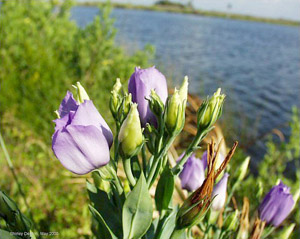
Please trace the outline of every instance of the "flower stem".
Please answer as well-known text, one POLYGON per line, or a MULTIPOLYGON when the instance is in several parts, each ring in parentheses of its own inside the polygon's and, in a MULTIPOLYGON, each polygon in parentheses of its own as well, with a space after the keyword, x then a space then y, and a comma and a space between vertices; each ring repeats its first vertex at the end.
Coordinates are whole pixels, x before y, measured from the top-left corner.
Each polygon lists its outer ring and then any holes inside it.
POLYGON ((198 130, 197 133, 192 142, 189 146, 185 152, 184 156, 182 158, 179 163, 174 166, 172 170, 173 173, 177 175, 182 171, 183 167, 183 166, 186 162, 188 158, 192 155, 193 151, 197 148, 200 142, 204 139, 207 134, 212 128, 209 128, 209 129, 202 131, 198 130))
POLYGON ((158 175, 157 170, 159 170, 158 167, 159 163, 162 159, 164 155, 165 155, 172 144, 175 138, 174 136, 169 136, 167 140, 163 147, 162 148, 157 155, 158 156, 155 156, 152 164, 150 170, 149 174, 147 178, 148 189, 149 188, 150 188, 154 182, 156 178, 158 175))
POLYGON ((124 159, 123 162, 124 170, 127 178, 129 182, 132 186, 135 186, 136 182, 136 181, 132 173, 131 165, 131 161, 130 158, 126 158, 128 159, 124 159))

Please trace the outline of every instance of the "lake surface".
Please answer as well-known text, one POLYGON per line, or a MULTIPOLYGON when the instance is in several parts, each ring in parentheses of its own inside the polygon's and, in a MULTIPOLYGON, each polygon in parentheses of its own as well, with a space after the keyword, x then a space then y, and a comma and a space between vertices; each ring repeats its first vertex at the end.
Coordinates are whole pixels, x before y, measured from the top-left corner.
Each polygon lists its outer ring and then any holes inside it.
MULTIPOLYGON (((233 128, 238 138, 242 137, 242 129, 246 125, 247 131, 253 136, 263 135, 274 128, 278 128, 288 135, 287 124, 291 115, 291 106, 296 105, 300 108, 300 28, 262 23, 232 20, 171 13, 119 9, 115 9, 111 15, 116 18, 115 25, 118 30, 116 42, 123 46, 130 53, 142 48, 147 44, 152 44, 156 49, 156 57, 155 61, 156 67, 160 70, 177 85, 183 79, 184 75, 188 75, 190 79, 189 91, 202 97, 214 92, 220 86, 228 96, 224 114, 225 118, 232 113, 236 119, 227 126, 233 128)), ((74 7, 72 11, 72 18, 81 26, 88 24, 98 12, 97 8, 91 7, 74 7)), ((256 159, 262 156, 264 150, 263 141, 259 141, 246 151, 256 159)))

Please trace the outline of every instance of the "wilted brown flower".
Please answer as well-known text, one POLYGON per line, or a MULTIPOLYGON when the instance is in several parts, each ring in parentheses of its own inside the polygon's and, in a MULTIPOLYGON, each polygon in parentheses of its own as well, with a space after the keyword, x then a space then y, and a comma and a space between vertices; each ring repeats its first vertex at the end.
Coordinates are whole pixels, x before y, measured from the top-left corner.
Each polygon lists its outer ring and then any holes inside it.
POLYGON ((186 228, 194 225, 198 223, 203 217, 206 213, 213 199, 211 198, 214 185, 216 179, 226 167, 231 159, 233 155, 238 144, 236 141, 233 146, 225 158, 223 162, 220 167, 216 171, 215 168, 221 144, 219 144, 216 153, 214 149, 216 144, 212 141, 208 146, 207 153, 207 165, 208 165, 206 178, 200 188, 199 188, 188 198, 184 202, 182 206, 179 210, 177 216, 177 228, 186 228))

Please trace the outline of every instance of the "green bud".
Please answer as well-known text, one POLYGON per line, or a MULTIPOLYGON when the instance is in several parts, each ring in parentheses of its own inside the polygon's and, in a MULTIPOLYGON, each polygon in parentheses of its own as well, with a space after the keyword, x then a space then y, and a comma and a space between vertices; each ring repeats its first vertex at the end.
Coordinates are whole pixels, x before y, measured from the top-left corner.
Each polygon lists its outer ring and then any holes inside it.
POLYGON ((119 78, 117 78, 116 82, 113 87, 113 90, 111 91, 110 104, 110 109, 112 113, 114 118, 116 118, 121 104, 122 102, 122 85, 119 78))
POLYGON ((227 217, 225 220, 223 227, 224 229, 234 231, 237 229, 238 225, 238 216, 239 212, 237 209, 229 215, 227 217))
POLYGON ((129 111, 131 107, 132 101, 132 97, 131 93, 128 94, 126 93, 123 100, 123 114, 125 118, 129 112, 129 111))
POLYGON ((152 112, 158 117, 159 117, 163 114, 164 108, 164 104, 161 100, 159 96, 157 94, 153 88, 151 91, 149 102, 149 106, 152 112))
POLYGON ((139 115, 137 108, 137 104, 135 103, 133 104, 132 104, 129 112, 121 127, 120 132, 118 138, 120 145, 121 152, 125 158, 129 158, 136 154, 138 149, 139 149, 143 142, 143 138, 140 120, 139 115))
POLYGON ((188 88, 188 79, 186 76, 181 87, 178 91, 175 87, 175 89, 174 93, 168 101, 167 105, 165 122, 167 129, 169 133, 173 133, 174 132, 179 133, 182 129, 184 125, 185 121, 185 110, 187 98, 188 88))
POLYGON ((213 125, 218 119, 221 116, 223 104, 224 103, 225 95, 221 93, 221 89, 219 88, 214 94, 211 98, 203 102, 199 109, 197 114, 198 122, 198 126, 202 129, 208 128, 209 127, 213 125))
POLYGON ((278 235, 278 237, 276 238, 283 239, 288 239, 291 235, 296 225, 297 224, 294 223, 290 224, 290 225, 283 228, 278 235))
POLYGON ((263 194, 263 185, 260 179, 257 183, 256 188, 257 186, 257 192, 256 196, 259 200, 262 196, 263 194))
POLYGON ((74 85, 72 86, 76 89, 77 93, 77 99, 76 99, 79 104, 80 102, 80 104, 84 102, 84 100, 90 100, 90 99, 87 93, 83 87, 80 83, 81 82, 77 82, 75 87, 74 85))
POLYGON ((237 179, 238 181, 242 181, 245 178, 249 164, 250 160, 250 157, 247 157, 242 163, 238 169, 237 172, 238 177, 237 179))

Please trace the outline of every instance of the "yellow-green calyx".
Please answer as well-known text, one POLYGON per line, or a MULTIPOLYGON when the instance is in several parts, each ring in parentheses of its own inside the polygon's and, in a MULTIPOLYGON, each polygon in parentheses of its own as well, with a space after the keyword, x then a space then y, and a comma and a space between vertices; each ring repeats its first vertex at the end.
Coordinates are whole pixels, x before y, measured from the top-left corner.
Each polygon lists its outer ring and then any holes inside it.
POLYGON ((84 100, 90 100, 90 99, 86 91, 82 85, 79 83, 81 82, 77 82, 75 87, 74 85, 72 86, 76 89, 77 93, 77 99, 76 97, 77 102, 81 104, 82 102, 83 104, 84 100))
POLYGON ((169 100, 168 103, 166 115, 166 126, 168 130, 170 133, 174 131, 179 131, 183 128, 185 120, 185 110, 187 98, 188 88, 188 79, 186 76, 181 87, 178 91, 175 87, 175 89, 174 93, 169 100))
POLYGON ((137 104, 133 103, 135 104, 132 104, 129 112, 121 127, 118 139, 120 143, 121 150, 123 154, 126 158, 133 156, 138 149, 142 144, 143 142, 143 138, 140 120, 139 115, 137 108, 137 104))
POLYGON ((222 111, 223 103, 224 103, 225 95, 221 93, 221 88, 219 88, 210 99, 204 102, 201 106, 198 112, 198 124, 200 128, 206 128, 212 126, 217 120, 220 116, 222 111))

